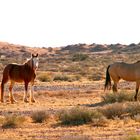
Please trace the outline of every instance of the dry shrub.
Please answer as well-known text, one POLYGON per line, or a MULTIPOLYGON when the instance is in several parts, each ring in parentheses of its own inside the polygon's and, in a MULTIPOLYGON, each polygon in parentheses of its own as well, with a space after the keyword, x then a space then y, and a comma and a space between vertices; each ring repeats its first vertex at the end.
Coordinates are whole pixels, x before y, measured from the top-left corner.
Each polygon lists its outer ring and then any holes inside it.
POLYGON ((108 121, 106 117, 100 112, 96 110, 93 112, 92 123, 93 126, 102 127, 100 126, 104 127, 107 126, 108 121))
POLYGON ((106 118, 101 114, 103 113, 96 111, 98 110, 92 110, 85 108, 75 107, 77 108, 73 108, 68 110, 63 110, 63 111, 59 113, 59 118, 62 124, 67 125, 80 125, 85 124, 90 122, 93 124, 91 125, 98 126, 104 126, 106 123, 106 118))
POLYGON ((125 140, 140 140, 140 135, 132 135, 127 137, 126 136, 125 140))
POLYGON ((64 136, 60 139, 63 140, 91 140, 93 139, 89 136, 83 135, 76 136, 72 135, 68 135, 64 136))
POLYGON ((38 73, 37 79, 42 82, 50 82, 52 79, 51 75, 49 74, 51 73, 40 73, 39 75, 38 73))
POLYGON ((25 120, 25 117, 23 116, 9 115, 10 116, 6 116, 4 120, 3 119, 2 128, 6 128, 4 129, 9 128, 14 128, 18 126, 22 125, 25 120))
POLYGON ((34 123, 41 123, 45 121, 49 118, 49 115, 46 111, 42 110, 37 110, 39 111, 34 111, 31 115, 31 117, 34 123))
POLYGON ((140 114, 140 103, 138 102, 134 102, 132 103, 128 103, 127 106, 126 110, 129 114, 131 117, 135 117, 133 116, 140 114))
POLYGON ((138 115, 134 115, 133 119, 137 122, 140 122, 140 114, 136 114, 138 115))
POLYGON ((131 94, 129 94, 125 92, 121 92, 119 93, 109 93, 104 96, 102 96, 103 102, 106 103, 110 103, 121 102, 128 101, 132 101, 134 96, 131 92, 131 94))
POLYGON ((62 124, 67 125, 78 125, 85 124, 91 122, 92 122, 92 113, 93 115, 92 111, 86 108, 82 108, 76 107, 77 108, 73 108, 68 110, 64 110, 60 112, 58 116, 62 124))
POLYGON ((106 117, 109 119, 120 118, 122 118, 127 112, 125 104, 119 103, 113 103, 115 104, 111 104, 99 109, 99 113, 100 112, 106 117))
POLYGON ((89 56, 87 54, 77 53, 72 56, 72 61, 83 61, 87 59, 88 59, 89 56))
POLYGON ((67 81, 71 82, 72 80, 70 76, 63 74, 56 74, 53 79, 53 81, 67 81))

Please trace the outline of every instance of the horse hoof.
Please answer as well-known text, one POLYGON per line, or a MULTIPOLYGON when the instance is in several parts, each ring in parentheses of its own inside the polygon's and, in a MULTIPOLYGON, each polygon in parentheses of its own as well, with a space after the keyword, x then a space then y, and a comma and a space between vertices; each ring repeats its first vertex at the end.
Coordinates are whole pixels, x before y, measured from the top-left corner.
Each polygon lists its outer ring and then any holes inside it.
POLYGON ((3 101, 2 99, 0 102, 3 103, 5 102, 3 101))
POLYGON ((15 100, 11 101, 11 104, 18 103, 16 102, 18 101, 15 100))
POLYGON ((30 102, 26 99, 22 100, 26 103, 30 102))
POLYGON ((31 103, 35 103, 36 102, 35 99, 31 99, 30 101, 31 103))

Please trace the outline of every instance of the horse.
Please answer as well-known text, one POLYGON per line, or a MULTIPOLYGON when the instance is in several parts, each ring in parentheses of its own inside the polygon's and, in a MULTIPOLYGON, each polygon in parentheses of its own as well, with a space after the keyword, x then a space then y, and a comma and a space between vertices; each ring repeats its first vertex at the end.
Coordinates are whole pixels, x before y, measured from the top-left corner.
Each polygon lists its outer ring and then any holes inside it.
POLYGON ((31 58, 24 62, 23 64, 11 63, 7 65, 6 66, 3 71, 3 75, 1 85, 1 96, 0 100, 3 104, 4 100, 4 85, 9 81, 10 81, 9 90, 9 100, 11 103, 15 103, 16 101, 13 96, 12 89, 15 83, 15 82, 22 83, 24 82, 25 90, 24 96, 23 99, 24 102, 28 102, 27 98, 28 90, 28 84, 31 83, 30 101, 31 102, 35 102, 35 100, 33 94, 33 90, 34 82, 36 75, 36 70, 38 67, 38 63, 39 59, 38 58, 38 54, 34 55, 35 54, 31 54, 31 58))
POLYGON ((135 91, 136 91, 134 98, 135 101, 137 101, 137 99, 140 83, 140 61, 137 61, 137 62, 129 64, 128 63, 120 62, 116 62, 108 66, 106 72, 106 78, 104 88, 104 92, 107 89, 111 90, 111 79, 112 79, 114 83, 112 87, 113 92, 117 92, 117 85, 120 79, 122 79, 126 81, 136 82, 136 87, 135 91))

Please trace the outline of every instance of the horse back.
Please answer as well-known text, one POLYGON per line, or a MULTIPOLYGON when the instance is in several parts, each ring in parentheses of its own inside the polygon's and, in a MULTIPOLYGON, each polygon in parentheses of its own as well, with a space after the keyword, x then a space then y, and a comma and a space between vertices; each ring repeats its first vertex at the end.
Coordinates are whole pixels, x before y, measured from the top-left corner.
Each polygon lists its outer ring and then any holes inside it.
POLYGON ((129 81, 135 81, 140 79, 140 72, 139 74, 140 69, 140 65, 138 65, 135 63, 130 64, 122 62, 117 62, 115 63, 110 66, 110 70, 109 70, 111 75, 115 77, 119 77, 121 79, 129 81))
POLYGON ((35 79, 35 72, 27 65, 21 65, 13 63, 12 64, 8 64, 5 68, 3 73, 3 77, 4 75, 9 77, 9 79, 14 81, 17 82, 22 82, 24 81, 29 82, 35 79))

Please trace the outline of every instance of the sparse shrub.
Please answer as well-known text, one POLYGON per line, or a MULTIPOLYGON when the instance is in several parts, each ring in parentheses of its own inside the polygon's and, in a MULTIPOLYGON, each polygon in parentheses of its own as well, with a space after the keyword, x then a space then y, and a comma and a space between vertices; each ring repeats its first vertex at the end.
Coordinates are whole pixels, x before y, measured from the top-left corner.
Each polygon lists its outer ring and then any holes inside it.
POLYGON ((109 93, 104 96, 102 96, 103 102, 108 103, 122 102, 127 101, 132 101, 133 99, 133 94, 129 94, 124 92, 119 92, 121 93, 109 93))
POLYGON ((88 76, 89 81, 90 80, 97 81, 102 79, 103 75, 101 72, 97 72, 99 73, 95 73, 93 74, 88 76))
POLYGON ((105 116, 100 112, 98 110, 94 110, 92 114, 92 122, 93 126, 106 126, 107 124, 107 120, 105 116))
POLYGON ((6 116, 2 124, 2 128, 6 128, 4 129, 9 128, 14 128, 22 124, 25 120, 26 119, 22 116, 10 115, 11 116, 6 116))
POLYGON ((129 136, 124 140, 140 140, 140 135, 131 135, 133 136, 129 136))
POLYGON ((68 135, 64 136, 60 139, 63 140, 92 140, 92 138, 90 136, 82 135, 77 136, 73 135, 68 135))
POLYGON ((44 82, 50 82, 51 80, 51 75, 48 73, 40 73, 37 77, 39 81, 44 82))
POLYGON ((36 111, 31 114, 31 117, 34 123, 41 123, 45 121, 49 118, 49 114, 47 113, 45 112, 47 111, 41 110, 40 111, 36 111))
POLYGON ((132 117, 134 117, 136 115, 140 114, 140 103, 139 102, 135 102, 127 105, 127 109, 126 110, 128 114, 132 117))
POLYGON ((133 117, 133 118, 136 122, 140 122, 140 114, 138 114, 133 117))
POLYGON ((78 54, 74 54, 72 57, 72 61, 83 61, 87 59, 88 57, 88 55, 87 54, 77 53, 78 54))
POLYGON ((59 113, 59 118, 62 124, 67 125, 77 125, 84 124, 89 122, 93 122, 92 121, 93 112, 90 110, 85 108, 81 108, 75 107, 77 108, 73 108, 69 110, 65 110, 59 113))
POLYGON ((53 79, 53 81, 70 81, 71 80, 69 76, 61 74, 57 74, 59 75, 55 75, 53 79))
POLYGON ((115 104, 111 104, 104 107, 105 108, 100 108, 99 111, 100 112, 106 117, 109 119, 113 119, 118 117, 119 118, 123 118, 123 114, 124 116, 127 112, 125 104, 119 103, 113 103, 115 104))

